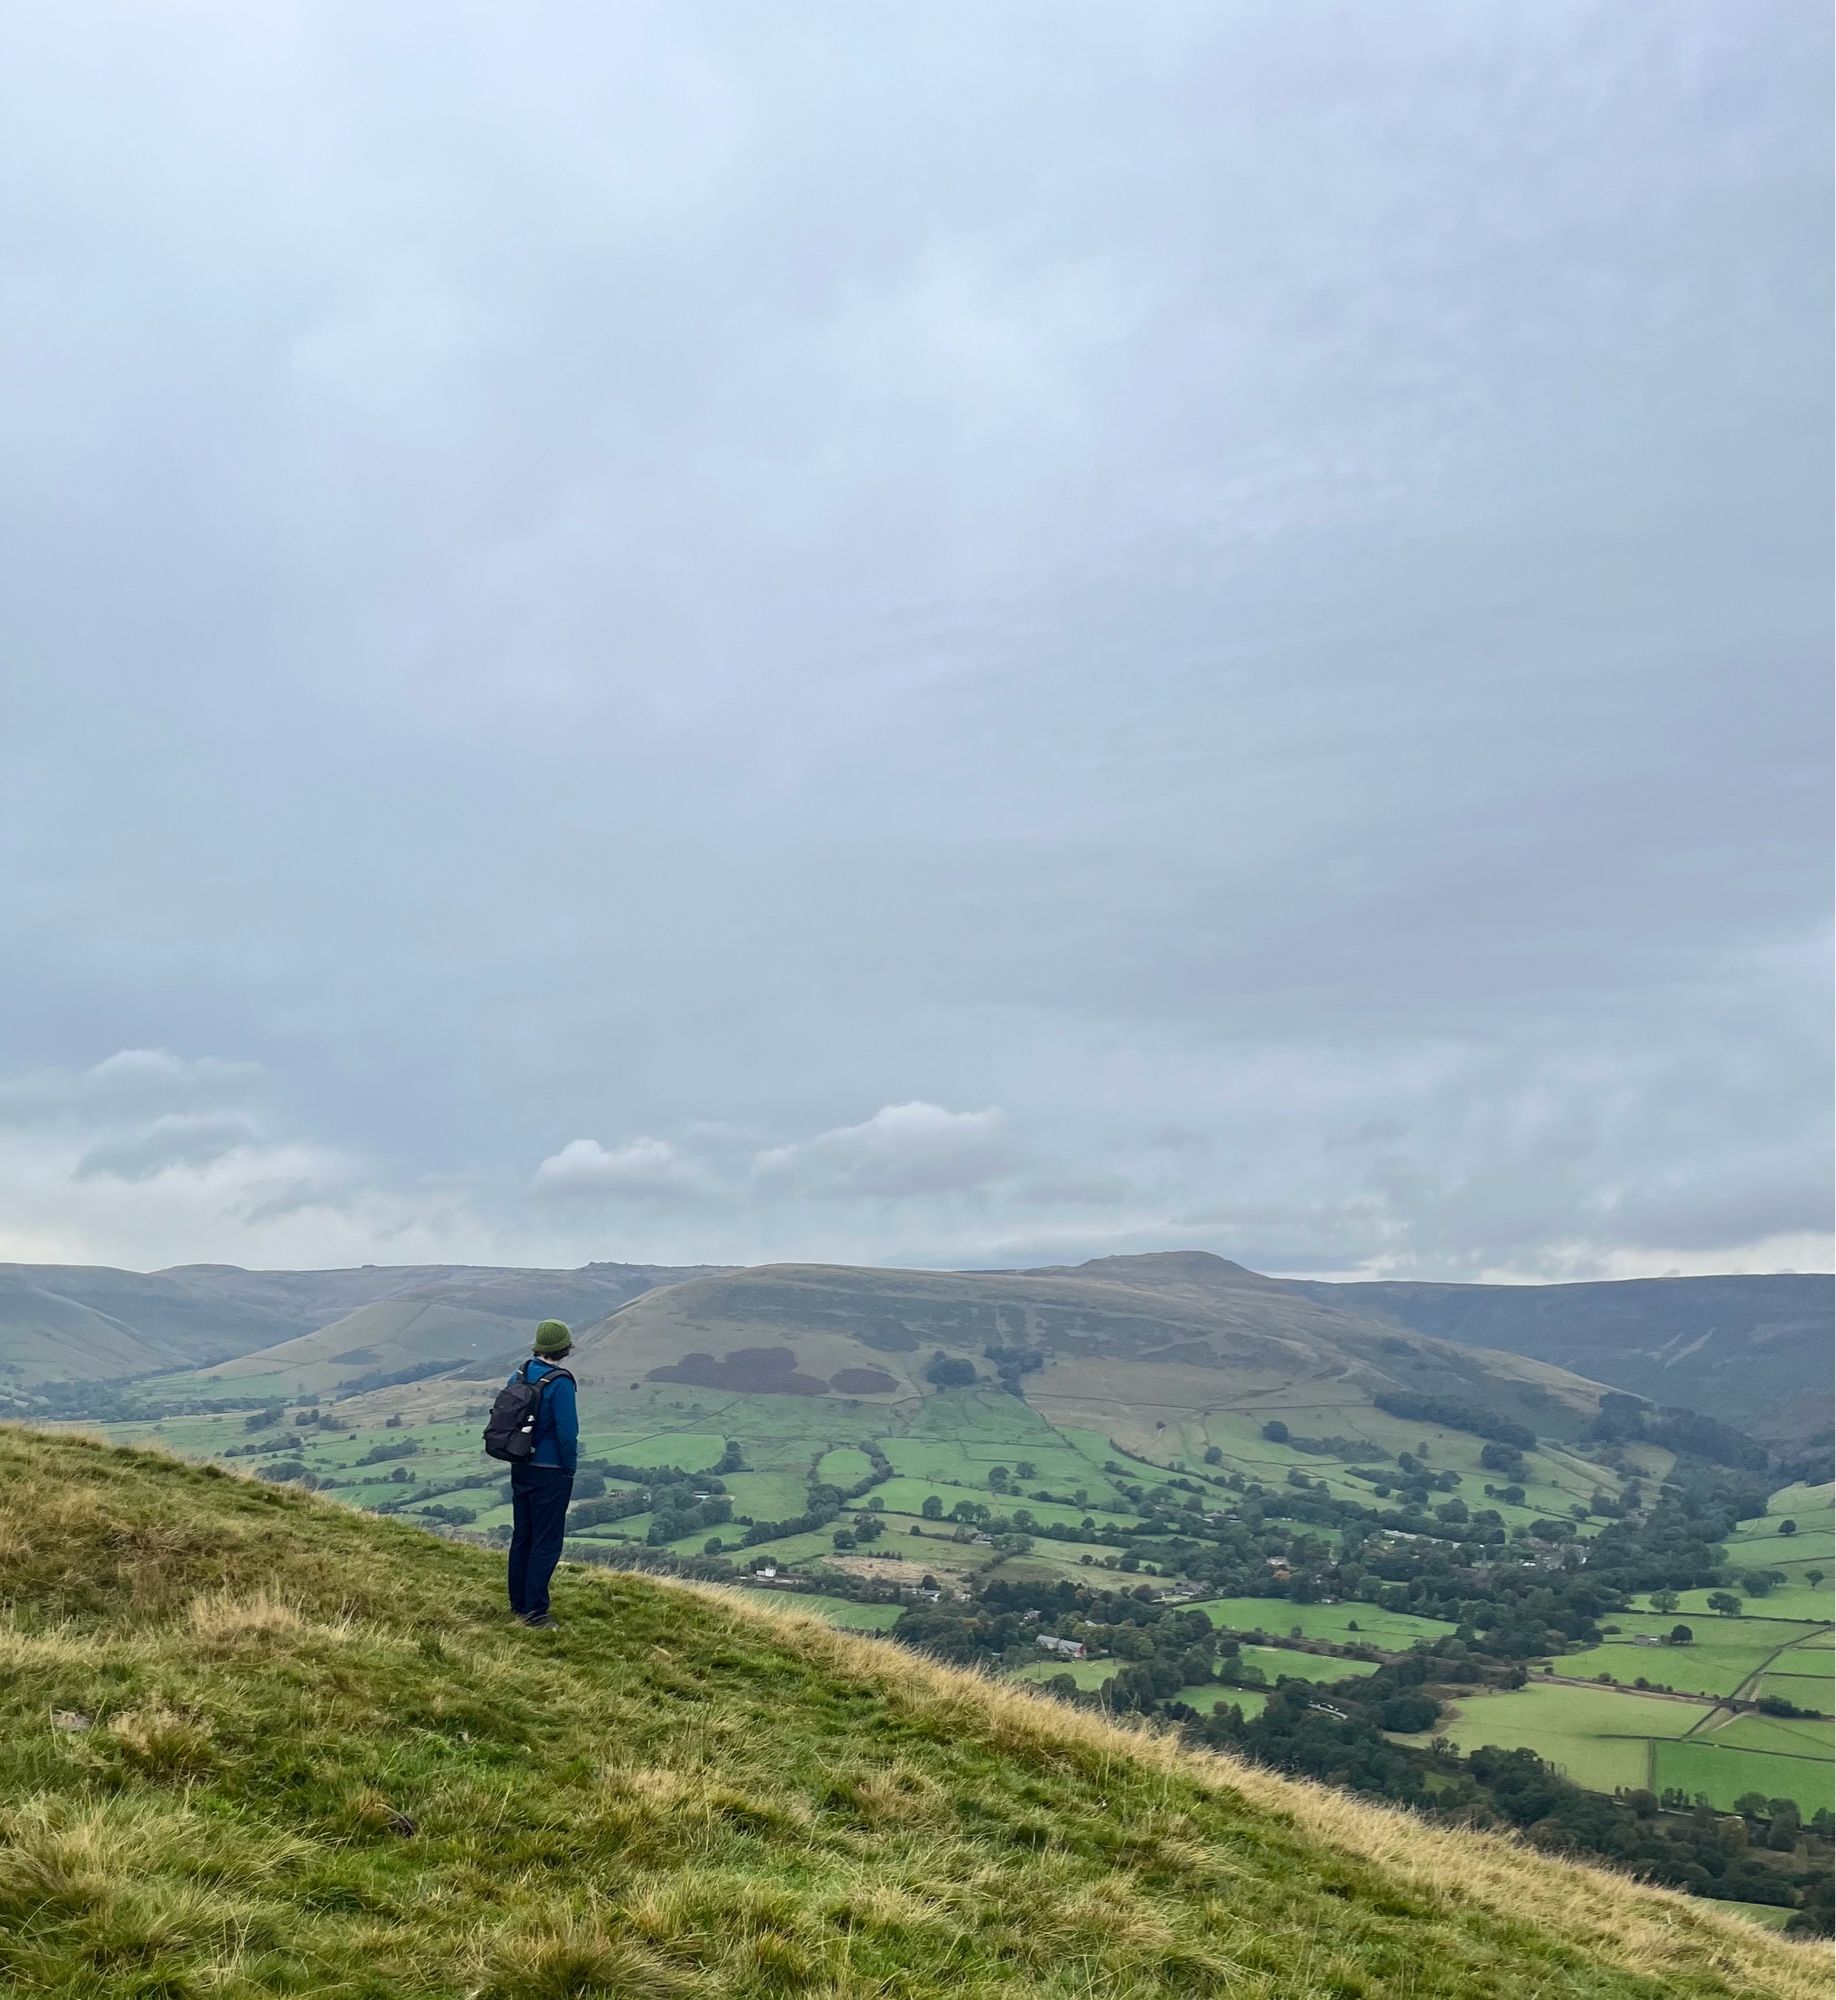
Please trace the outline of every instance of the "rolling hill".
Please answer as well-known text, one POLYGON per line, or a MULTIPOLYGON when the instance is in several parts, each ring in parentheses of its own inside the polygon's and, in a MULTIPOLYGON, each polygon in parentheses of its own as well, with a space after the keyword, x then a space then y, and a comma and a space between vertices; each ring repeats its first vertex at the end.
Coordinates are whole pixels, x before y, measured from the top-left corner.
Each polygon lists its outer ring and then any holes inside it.
POLYGON ((1834 1289, 1828 1276, 1786 1274, 1513 1286, 1394 1283, 1298 1283, 1287 1287, 1316 1302, 1472 1349, 1504 1351, 1552 1364, 1660 1403, 1712 1414, 1775 1446, 1801 1445, 1830 1432, 1834 1289))
POLYGON ((280 1273, 197 1265, 148 1274, 80 1267, 0 1266, 0 1393, 19 1401, 47 1381, 121 1382, 158 1374, 163 1396, 332 1396, 385 1376, 452 1374, 452 1402, 520 1349, 532 1320, 553 1314, 587 1331, 581 1352, 608 1380, 756 1393, 910 1400, 927 1392, 924 1370, 937 1349, 991 1372, 989 1347, 1030 1352, 1027 1397, 1062 1414, 1119 1408, 1124 1427, 1151 1436, 1178 1412, 1229 1404, 1245 1408, 1361 1402, 1380 1389, 1435 1387, 1551 1437, 1574 1436, 1607 1386, 1720 1416, 1788 1452, 1829 1433, 1832 1283, 1814 1276, 1666 1279, 1546 1286, 1335 1283, 1271 1279, 1204 1252, 1121 1257, 1044 1270, 943 1273, 782 1264, 739 1272, 612 1264, 557 1271, 442 1266, 280 1273))
POLYGON ((532 1321, 551 1314, 590 1322, 649 1287, 684 1274, 662 1267, 596 1264, 572 1272, 433 1265, 302 1272, 246 1271, 233 1266, 200 1265, 144 1274, 93 1267, 0 1266, 0 1390, 20 1395, 53 1381, 114 1383, 158 1373, 163 1393, 291 1395, 326 1393, 348 1378, 439 1363, 460 1364, 520 1347, 532 1321))
POLYGON ((1033 1406, 1058 1423, 1101 1420, 1118 1437, 1151 1435, 1176 1415, 1229 1406, 1268 1414, 1364 1405, 1379 1391, 1430 1390, 1555 1438, 1575 1437, 1598 1408, 1599 1387, 1556 1368, 1501 1352, 1480 1353, 1351 1314, 1221 1259, 1196 1253, 1108 1260, 1070 1270, 947 1274, 816 1266, 772 1266, 690 1280, 654 1290, 619 1308, 580 1339, 579 1369, 609 1385, 678 1384, 730 1392, 909 1400, 928 1392, 927 1369, 939 1352, 993 1382, 1006 1364, 1033 1406))
POLYGON ((1224 1992, 1258 2000, 1411 1994, 1417 2000, 1808 2000, 1829 1990, 1829 1956, 1687 1899, 1557 1860, 1495 1836, 1444 1830, 840 1632, 635 1575, 563 1571, 559 1629, 535 1634, 509 1623, 493 1558, 336 1505, 149 1454, 0 1429, 0 1660, 0 1974, 12 1990, 52 1996, 458 1995, 487 2000, 813 1995, 910 2000, 1130 2000, 1224 1992))

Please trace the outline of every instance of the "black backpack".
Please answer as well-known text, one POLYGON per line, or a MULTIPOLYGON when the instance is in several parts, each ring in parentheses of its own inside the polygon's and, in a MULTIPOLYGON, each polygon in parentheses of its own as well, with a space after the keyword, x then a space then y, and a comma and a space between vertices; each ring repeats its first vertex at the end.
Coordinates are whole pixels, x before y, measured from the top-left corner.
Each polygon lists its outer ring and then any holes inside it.
POLYGON ((539 1382, 531 1383, 526 1377, 527 1361, 520 1366, 515 1377, 498 1392, 483 1432, 483 1449, 488 1456, 514 1463, 527 1461, 533 1454, 543 1392, 548 1383, 558 1378, 575 1381, 569 1370, 554 1368, 539 1382))

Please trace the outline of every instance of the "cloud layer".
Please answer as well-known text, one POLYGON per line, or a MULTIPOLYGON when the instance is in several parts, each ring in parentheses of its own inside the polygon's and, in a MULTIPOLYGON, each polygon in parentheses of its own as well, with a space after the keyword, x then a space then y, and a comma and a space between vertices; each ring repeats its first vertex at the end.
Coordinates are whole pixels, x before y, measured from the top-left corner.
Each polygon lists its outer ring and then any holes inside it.
POLYGON ((0 64, 0 180, 34 196, 0 210, 0 659, 0 1256, 263 1261, 867 1258, 989 1264, 1192 1243, 1281 1269, 1520 1275, 1821 1264, 1829 1257, 1830 24, 1808 9, 1753 24, 1721 4, 1138 10, 797 10, 763 21, 646 5, 491 15, 409 4, 249 11, 27 8, 0 64))

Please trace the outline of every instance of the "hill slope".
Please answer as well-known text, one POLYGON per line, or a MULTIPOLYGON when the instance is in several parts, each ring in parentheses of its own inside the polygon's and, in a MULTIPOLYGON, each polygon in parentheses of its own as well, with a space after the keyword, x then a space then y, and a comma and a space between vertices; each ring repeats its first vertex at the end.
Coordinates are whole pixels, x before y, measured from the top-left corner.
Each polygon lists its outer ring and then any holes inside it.
POLYGON ((303 1395, 324 1392, 346 1377, 441 1360, 457 1363, 514 1351, 525 1342, 531 1322, 550 1315, 588 1323, 654 1285, 693 1273, 661 1267, 597 1264, 571 1271, 434 1266, 291 1272, 203 1264, 144 1274, 97 1267, 0 1266, 0 1389, 22 1392, 55 1380, 110 1382, 161 1372, 163 1393, 303 1395))
POLYGON ((588 1332, 580 1344, 580 1367, 608 1382, 676 1382, 735 1392, 909 1398, 924 1392, 926 1366, 939 1350, 993 1375, 988 1348, 1028 1354, 1038 1365, 1024 1377, 1027 1400, 1057 1420, 1130 1419, 1149 1431, 1169 1413, 1232 1406, 1267 1409, 1364 1404, 1381 1389, 1427 1390, 1472 1402, 1548 1437, 1574 1437, 1598 1406, 1599 1386, 1543 1364, 1504 1353, 1477 1353, 1356 1315, 1214 1256, 1191 1254, 1112 1259, 1066 1271, 942 1273, 799 1265, 769 1266, 678 1283, 640 1297, 588 1332))
POLYGON ((1696 1409, 1734 1424, 1767 1443, 1798 1444, 1830 1428, 1830 1375, 1836 1293, 1828 1276, 1756 1275, 1515 1286, 1394 1283, 1297 1283, 1287 1288, 1310 1300, 1475 1349, 1504 1350, 1562 1367, 1656 1402, 1696 1409))
POLYGON ((625 1575, 564 1574, 561 1630, 534 1634, 508 1624, 492 1559, 400 1526, 153 1456, 0 1430, 0 1661, 0 1969, 16 1990, 52 1995, 560 1996, 990 1996, 1026 2000, 1202 1994, 1585 2000, 1744 1995, 1806 2000, 1829 1989, 1828 1957, 1681 1899, 1546 1859, 1489 1837, 1433 1831, 1327 1792, 1203 1756, 867 1642, 625 1575))

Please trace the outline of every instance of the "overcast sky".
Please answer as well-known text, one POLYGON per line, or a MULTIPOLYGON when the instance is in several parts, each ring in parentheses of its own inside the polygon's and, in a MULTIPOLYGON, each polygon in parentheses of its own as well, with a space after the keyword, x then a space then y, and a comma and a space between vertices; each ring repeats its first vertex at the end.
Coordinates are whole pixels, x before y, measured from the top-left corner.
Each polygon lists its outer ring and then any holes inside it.
POLYGON ((0 1257, 132 1264, 829 1260, 989 1265, 1200 1246, 1276 1271, 1516 1278, 1829 1266, 1830 16, 1819 0, 1033 5, 373 4, 21 0, 0 46, 0 1257))

